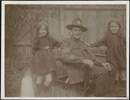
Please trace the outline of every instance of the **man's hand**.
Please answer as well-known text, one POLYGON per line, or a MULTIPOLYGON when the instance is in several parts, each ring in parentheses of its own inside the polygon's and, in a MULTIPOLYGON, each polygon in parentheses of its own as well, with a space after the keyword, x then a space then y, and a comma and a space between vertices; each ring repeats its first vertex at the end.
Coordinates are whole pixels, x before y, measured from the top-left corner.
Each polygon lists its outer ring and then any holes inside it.
POLYGON ((68 77, 65 81, 66 84, 68 84, 70 80, 68 77))
POLYGON ((94 62, 91 60, 87 59, 83 59, 82 62, 85 64, 89 65, 91 69, 94 65, 94 62))
POLYGON ((52 82, 52 74, 50 73, 46 75, 45 78, 44 85, 48 87, 52 82))
POLYGON ((106 70, 111 71, 112 69, 111 64, 107 62, 103 63, 102 64, 106 70))

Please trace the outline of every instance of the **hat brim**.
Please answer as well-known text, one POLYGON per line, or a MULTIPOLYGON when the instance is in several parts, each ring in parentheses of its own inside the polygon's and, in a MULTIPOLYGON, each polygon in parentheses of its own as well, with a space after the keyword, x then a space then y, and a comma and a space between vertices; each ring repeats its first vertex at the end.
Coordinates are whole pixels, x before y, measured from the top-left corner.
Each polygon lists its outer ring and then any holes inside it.
POLYGON ((82 32, 84 32, 88 30, 86 27, 79 25, 74 25, 73 24, 65 26, 70 30, 72 30, 72 28, 76 27, 80 28, 82 32))

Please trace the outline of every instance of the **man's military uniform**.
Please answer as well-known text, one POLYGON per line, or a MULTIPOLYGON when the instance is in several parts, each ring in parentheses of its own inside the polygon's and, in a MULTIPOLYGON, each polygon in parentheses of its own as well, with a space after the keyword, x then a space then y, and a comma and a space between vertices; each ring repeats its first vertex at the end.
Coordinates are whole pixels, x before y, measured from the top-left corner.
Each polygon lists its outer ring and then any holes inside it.
MULTIPOLYGON (((90 92, 95 89, 95 92, 97 96, 101 96, 104 94, 102 93, 108 92, 106 87, 108 87, 107 84, 107 83, 109 80, 108 71, 102 66, 101 68, 101 64, 97 62, 94 60, 94 56, 89 52, 89 47, 86 45, 87 44, 80 39, 77 39, 72 36, 71 38, 66 39, 63 43, 61 47, 61 53, 59 59, 63 64, 66 69, 68 78, 67 78, 65 82, 67 86, 68 90, 70 90, 70 96, 87 96, 88 92, 90 92), (93 61, 93 62, 98 64, 98 66, 94 66, 93 68, 90 68, 90 66, 91 65, 82 63, 83 58, 84 59, 88 59, 93 61), (93 79, 95 83, 94 85, 93 83, 93 79), (92 84, 89 84, 90 83, 92 84), (97 88, 94 88, 95 87, 97 88)), ((79 20, 75 20, 72 24, 67 26, 68 29, 72 30, 73 27, 77 27, 81 29, 82 32, 86 31, 88 29, 79 24, 79 20), (74 22, 76 21, 76 23, 74 22)))
POLYGON ((89 66, 82 63, 81 60, 82 59, 90 59, 91 57, 87 51, 87 47, 85 43, 83 41, 75 39, 76 38, 70 38, 66 40, 65 40, 62 45, 61 48, 61 55, 59 60, 61 61, 66 69, 68 77, 68 80, 67 85, 70 85, 66 87, 70 88, 73 91, 71 92, 77 92, 77 91, 80 93, 73 93, 72 96, 81 96, 84 89, 84 82, 85 78, 89 77, 88 72, 90 70, 89 66), (73 90, 74 88, 74 91, 73 90), (73 95, 74 94, 76 95, 73 95))

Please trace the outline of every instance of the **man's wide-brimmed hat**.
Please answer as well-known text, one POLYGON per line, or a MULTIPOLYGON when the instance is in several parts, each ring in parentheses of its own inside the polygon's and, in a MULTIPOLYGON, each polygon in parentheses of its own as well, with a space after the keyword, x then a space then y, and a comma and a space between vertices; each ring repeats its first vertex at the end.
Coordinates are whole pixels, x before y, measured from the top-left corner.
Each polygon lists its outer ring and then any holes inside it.
POLYGON ((72 24, 65 26, 70 30, 72 30, 72 28, 76 27, 80 28, 82 32, 84 32, 88 30, 87 28, 82 25, 80 18, 77 18, 73 20, 72 23, 72 24))

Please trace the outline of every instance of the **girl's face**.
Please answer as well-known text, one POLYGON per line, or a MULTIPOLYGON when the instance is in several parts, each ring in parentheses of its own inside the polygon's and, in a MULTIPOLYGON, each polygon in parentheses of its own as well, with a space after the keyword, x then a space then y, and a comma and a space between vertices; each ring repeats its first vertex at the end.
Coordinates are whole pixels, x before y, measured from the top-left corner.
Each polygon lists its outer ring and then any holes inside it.
POLYGON ((119 26, 116 22, 111 22, 110 25, 110 31, 114 34, 118 33, 120 27, 119 26))
POLYGON ((41 27, 39 30, 39 37, 45 37, 46 36, 48 32, 46 28, 47 27, 41 27))

